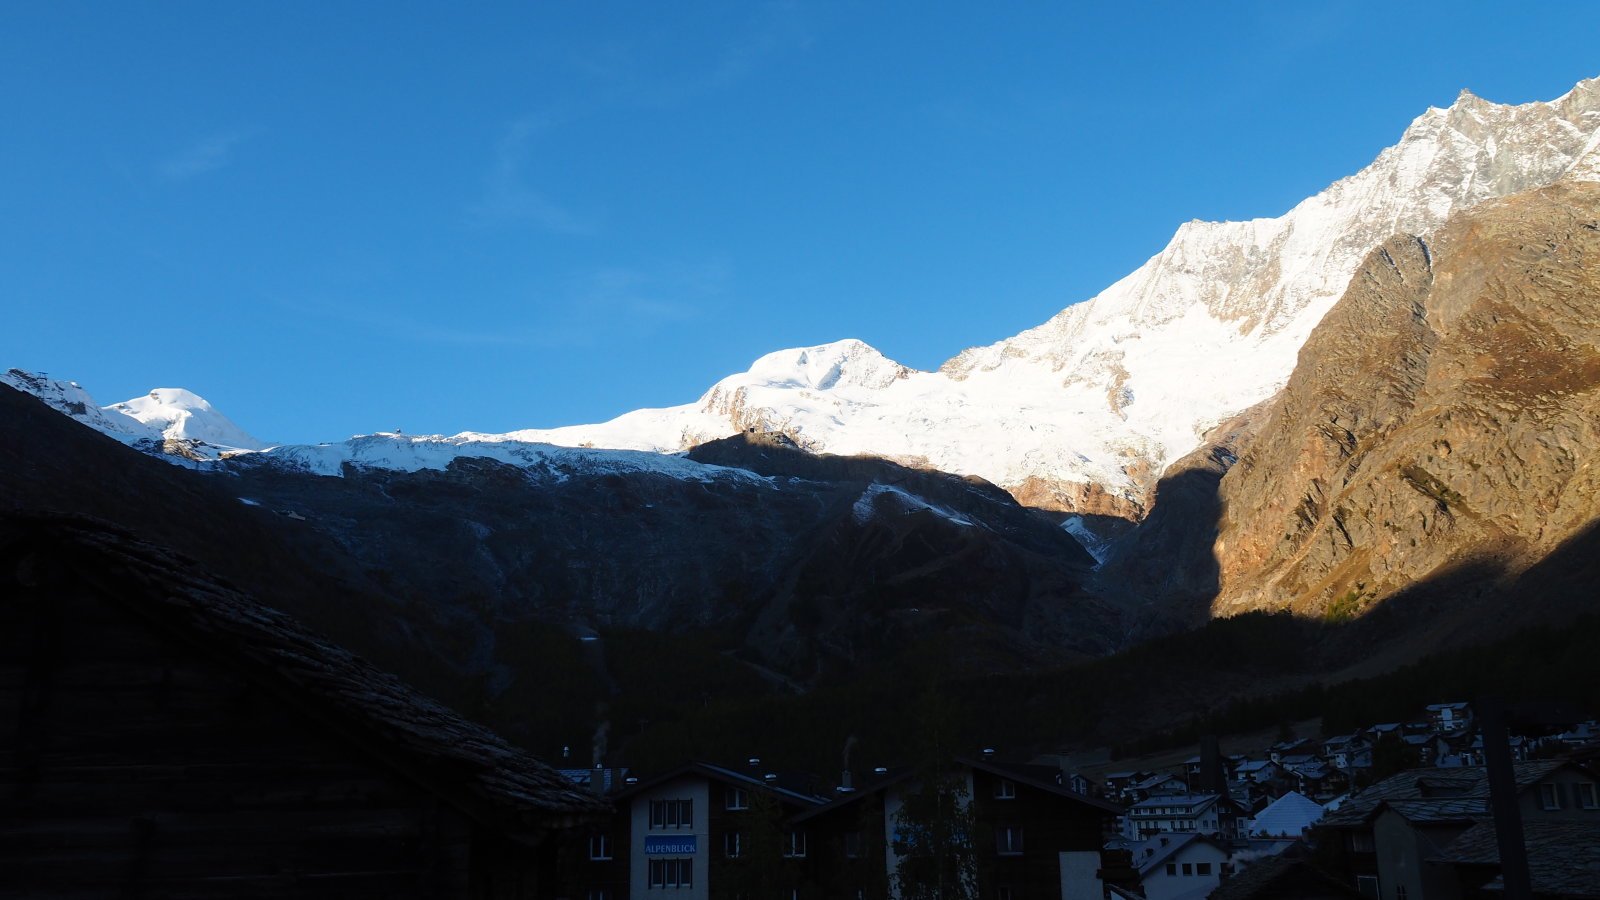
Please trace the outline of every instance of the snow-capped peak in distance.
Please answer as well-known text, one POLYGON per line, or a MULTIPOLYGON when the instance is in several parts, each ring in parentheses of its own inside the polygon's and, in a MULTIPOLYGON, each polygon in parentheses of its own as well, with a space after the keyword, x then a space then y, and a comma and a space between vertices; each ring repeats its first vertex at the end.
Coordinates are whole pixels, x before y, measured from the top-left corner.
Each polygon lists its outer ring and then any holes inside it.
POLYGON ((171 441, 182 447, 186 456, 215 459, 228 452, 266 450, 269 445, 252 437, 200 397, 186 390, 173 388, 156 389, 144 396, 104 407, 98 406, 88 392, 75 382, 66 382, 14 368, 0 375, 0 382, 37 397, 53 408, 126 444, 137 445, 147 442, 164 447, 171 441))
POLYGON ((156 430, 166 439, 197 441, 226 449, 263 450, 269 446, 249 435, 200 397, 186 390, 174 388, 159 388, 144 396, 106 407, 107 412, 118 412, 156 430))
MULTIPOLYGON (((551 460, 546 445, 672 454, 743 431, 781 432, 810 452, 869 455, 990 480, 1031 505, 1081 512, 1139 515, 1163 469, 1195 448, 1208 429, 1274 395, 1289 378, 1302 343, 1345 289, 1366 253, 1396 231, 1424 236, 1460 209, 1561 179, 1600 180, 1600 79, 1590 79, 1553 101, 1501 106, 1464 91, 1448 109, 1430 108, 1367 168, 1335 183, 1278 218, 1183 224, 1163 251, 1092 299, 1070 306, 1039 326, 996 344, 965 350, 931 373, 902 367, 858 339, 766 354, 747 371, 722 379, 693 404, 629 412, 606 423, 496 434, 437 436, 370 435, 337 445, 269 449, 264 456, 333 475, 344 465, 440 467, 456 456, 491 456, 533 465, 551 460)), ((132 443, 142 433, 258 449, 259 445, 192 394, 170 391, 100 410, 75 386, 56 382, 29 390, 84 422, 132 443)), ((637 467, 639 457, 618 457, 614 464, 637 467)))
POLYGON ((1501 106, 1464 91, 1450 108, 1425 111, 1367 168, 1330 186, 1278 218, 1183 224, 1163 251, 1093 299, 1069 307, 1042 325, 993 345, 965 350, 932 374, 904 369, 857 340, 767 354, 747 372, 725 378, 692 405, 632 412, 603 424, 514 433, 517 439, 670 452, 745 429, 782 431, 801 446, 817 452, 863 453, 989 479, 1036 505, 1095 512, 1140 510, 1164 467, 1194 449, 1207 429, 1275 394, 1287 380, 1303 341, 1344 290, 1367 251, 1395 232, 1427 234, 1457 210, 1565 177, 1600 179, 1600 79, 1591 79, 1554 101, 1501 106))

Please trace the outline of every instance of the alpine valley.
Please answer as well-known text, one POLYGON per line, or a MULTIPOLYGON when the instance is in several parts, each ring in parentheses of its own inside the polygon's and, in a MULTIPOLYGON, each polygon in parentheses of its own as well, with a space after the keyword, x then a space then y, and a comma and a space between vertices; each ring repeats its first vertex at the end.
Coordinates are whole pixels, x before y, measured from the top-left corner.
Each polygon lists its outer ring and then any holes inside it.
POLYGON ((636 753, 746 752, 718 741, 784 740, 796 756, 895 730, 881 703, 839 699, 943 679, 979 707, 990 735, 1002 711, 1038 714, 1063 696, 1046 682, 1116 683, 1148 719, 1097 716, 1093 699, 1011 734, 1036 744, 1120 740, 1177 712, 1249 695, 1388 671, 1421 657, 1594 613, 1600 484, 1600 78, 1551 101, 1506 107, 1463 92, 1449 109, 1428 109, 1368 166, 1273 219, 1182 225, 1163 251, 1106 290, 1003 342, 962 351, 932 372, 907 369, 856 339, 770 353, 683 406, 636 411, 599 425, 455 436, 375 434, 314 446, 259 442, 192 392, 171 388, 102 408, 78 385, 14 369, 0 377, 0 509, 91 516, 178 551, 236 586, 296 615, 541 751, 616 729, 636 753), (1182 643, 1227 649, 1208 661, 1205 684, 1184 683, 1182 643), (771 722, 781 703, 802 737, 771 722))

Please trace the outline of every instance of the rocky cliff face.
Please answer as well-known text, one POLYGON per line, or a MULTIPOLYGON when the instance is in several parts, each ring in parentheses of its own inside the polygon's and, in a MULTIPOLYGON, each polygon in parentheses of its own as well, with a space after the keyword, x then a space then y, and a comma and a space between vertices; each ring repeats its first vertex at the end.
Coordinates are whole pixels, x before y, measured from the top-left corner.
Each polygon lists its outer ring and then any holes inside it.
MULTIPOLYGON (((1249 609, 1288 609, 1338 622, 1361 616, 1415 583, 1427 583, 1469 568, 1509 581, 1596 522, 1600 481, 1600 184, 1571 180, 1482 205, 1427 237, 1395 236, 1368 255, 1344 296, 1307 340, 1290 381, 1257 433, 1243 441, 1238 461, 1219 482, 1220 517, 1213 556, 1219 591, 1210 612, 1225 615, 1249 609)), ((1551 598, 1552 610, 1576 598, 1551 598)))
POLYGON ((1096 297, 1068 308, 1042 325, 994 345, 966 350, 932 373, 907 371, 858 341, 774 353, 715 386, 694 405, 636 412, 601 425, 517 433, 518 439, 671 451, 740 430, 775 431, 813 452, 872 455, 991 480, 1032 506, 1140 518, 1163 471, 1200 445, 1206 432, 1282 388, 1309 333, 1344 290, 1369 250, 1395 232, 1424 234, 1460 209, 1600 166, 1600 80, 1590 80, 1555 101, 1514 106, 1494 104, 1464 91, 1449 109, 1430 109, 1371 164, 1275 219, 1183 225, 1162 253, 1096 297))

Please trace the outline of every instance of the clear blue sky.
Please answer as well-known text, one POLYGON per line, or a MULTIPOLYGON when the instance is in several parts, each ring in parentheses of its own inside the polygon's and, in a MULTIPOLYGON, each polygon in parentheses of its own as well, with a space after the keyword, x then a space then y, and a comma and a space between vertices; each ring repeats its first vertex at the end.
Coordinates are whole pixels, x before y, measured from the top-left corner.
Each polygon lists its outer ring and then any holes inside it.
POLYGON ((1499 103, 1550 99, 1600 71, 1600 3, 912 3, 635 3, 51 2, 0 5, 0 362, 80 382, 107 405, 161 386, 192 389, 263 440, 310 442, 399 427, 411 432, 500 431, 602 420, 632 408, 683 403, 767 351, 858 336, 905 364, 930 369, 965 347, 1000 340, 1094 294, 1157 252, 1183 220, 1272 216, 1367 163, 1429 105, 1448 106, 1463 86, 1499 103))

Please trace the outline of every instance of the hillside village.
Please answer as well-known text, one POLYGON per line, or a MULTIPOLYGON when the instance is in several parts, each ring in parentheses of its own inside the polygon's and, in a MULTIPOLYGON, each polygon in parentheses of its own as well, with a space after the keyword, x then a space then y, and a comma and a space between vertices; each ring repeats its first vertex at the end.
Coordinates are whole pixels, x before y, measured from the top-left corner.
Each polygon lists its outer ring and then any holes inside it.
MULTIPOLYGON (((1493 756, 1469 703, 1431 704, 1412 721, 1376 723, 1349 734, 1282 740, 1262 753, 1223 755, 1214 740, 1183 764, 1168 769, 1115 771, 1090 780, 1055 756, 1014 763, 991 750, 948 759, 943 769, 966 811, 947 810, 959 835, 943 853, 971 860, 949 869, 952 880, 967 871, 979 897, 1177 900, 1208 898, 1479 898, 1508 896, 1497 850, 1489 758, 1493 756)), ((563 852, 563 896, 604 900, 672 891, 671 896, 893 897, 909 895, 912 886, 897 881, 915 852, 909 833, 928 826, 906 813, 925 784, 912 767, 841 772, 836 786, 802 773, 770 771, 756 757, 736 766, 691 763, 642 781, 614 768, 563 770, 575 783, 611 799, 617 809, 609 825, 563 852)), ((1505 741, 1512 804, 1519 812, 1535 898, 1600 898, 1600 778, 1590 766, 1600 755, 1600 726, 1594 721, 1552 721, 1547 713, 1541 723, 1521 723, 1505 741)))

